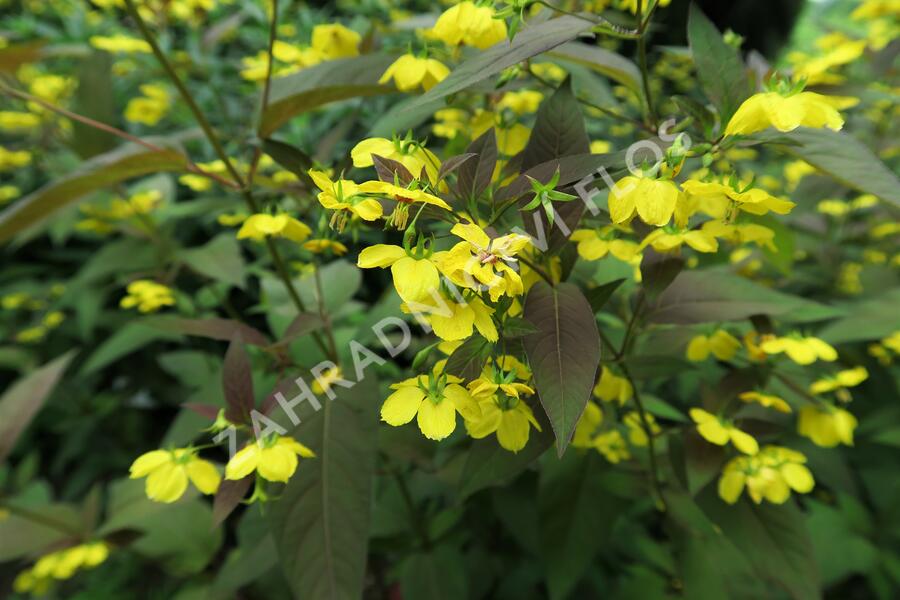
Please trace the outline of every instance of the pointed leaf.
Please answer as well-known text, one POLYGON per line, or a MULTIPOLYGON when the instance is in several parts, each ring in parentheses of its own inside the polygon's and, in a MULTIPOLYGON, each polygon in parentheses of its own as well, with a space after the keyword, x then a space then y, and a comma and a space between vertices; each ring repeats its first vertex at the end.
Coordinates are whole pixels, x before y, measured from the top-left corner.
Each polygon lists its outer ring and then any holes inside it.
POLYGON ((457 185, 458 195, 463 199, 478 198, 490 184, 497 163, 498 151, 494 127, 490 129, 481 136, 472 142, 466 150, 467 154, 477 155, 475 159, 467 161, 461 165, 458 172, 457 185))
POLYGON ((239 335, 230 342, 224 361, 222 376, 223 390, 226 403, 225 417, 232 423, 249 423, 250 413, 255 408, 255 398, 253 389, 252 370, 250 361, 239 335))

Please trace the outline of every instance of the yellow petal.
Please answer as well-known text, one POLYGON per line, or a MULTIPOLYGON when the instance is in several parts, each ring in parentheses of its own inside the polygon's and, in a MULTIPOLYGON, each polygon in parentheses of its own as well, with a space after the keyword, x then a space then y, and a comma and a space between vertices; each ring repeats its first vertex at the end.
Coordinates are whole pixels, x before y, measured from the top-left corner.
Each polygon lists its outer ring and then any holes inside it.
MULTIPOLYGON (((373 154, 388 158, 395 153, 395 148, 392 141, 384 138, 369 138, 358 143, 351 151, 351 156, 354 166, 359 167, 367 167, 374 165, 372 157, 373 154)), ((311 177, 313 172, 310 172, 311 177)))
POLYGON ((365 248, 360 253, 358 258, 357 267, 364 268, 387 267, 406 256, 406 252, 402 247, 391 245, 381 244, 378 244, 365 248))
POLYGON ((451 384, 446 386, 443 392, 445 399, 450 401, 458 412, 462 415, 464 419, 475 420, 481 418, 481 410, 479 405, 463 387, 457 384, 451 384))
POLYGON ((406 302, 418 302, 431 298, 433 293, 439 289, 440 283, 440 278, 437 268, 429 259, 416 259, 408 256, 404 256, 395 262, 391 268, 394 285, 400 297, 406 302))
POLYGON ((808 468, 803 465, 792 463, 783 465, 780 469, 781 473, 784 479, 791 488, 799 493, 808 493, 814 488, 815 484, 814 478, 808 468))
POLYGON ((170 452, 163 450, 155 450, 144 454, 137 458, 132 464, 129 471, 129 475, 132 479, 146 476, 154 470, 165 464, 172 462, 173 458, 170 452))
POLYGON ((221 480, 221 476, 215 467, 211 462, 201 459, 196 459, 189 462, 185 467, 188 476, 196 488, 202 493, 207 495, 214 494, 218 489, 221 480))
POLYGON ((434 440, 441 440, 452 434, 456 426, 456 409, 453 402, 449 400, 442 400, 436 403, 427 398, 420 405, 418 410, 417 421, 420 429, 427 438, 434 440))
POLYGON ((416 415, 426 395, 417 387, 403 387, 390 395, 385 401, 381 409, 381 419, 390 425, 395 426, 400 426, 410 422, 416 415))
POLYGON ((260 450, 256 442, 252 442, 232 456, 226 466, 225 478, 231 480, 240 480, 254 471, 257 467, 259 460, 259 454, 260 450))
POLYGON ((148 498, 158 502, 171 503, 181 498, 187 488, 188 480, 187 475, 183 466, 169 463, 156 469, 148 475, 146 482, 146 491, 148 498))
POLYGON ((758 442, 750 435, 736 428, 733 427, 728 430, 732 442, 737 449, 742 452, 749 455, 755 455, 759 450, 758 442))
POLYGON ((287 447, 275 444, 274 446, 262 449, 259 454, 259 459, 257 470, 260 476, 267 480, 277 482, 287 482, 296 470, 298 463, 297 454, 287 447))
POLYGON ((721 499, 729 504, 734 504, 740 496, 744 488, 746 476, 742 472, 735 470, 727 470, 720 478, 718 484, 718 493, 721 499))
POLYGON ((517 410, 516 409, 503 411, 501 422, 497 430, 497 437, 500 444, 504 449, 514 452, 517 452, 525 447, 528 441, 530 428, 528 420, 525 414, 517 410))

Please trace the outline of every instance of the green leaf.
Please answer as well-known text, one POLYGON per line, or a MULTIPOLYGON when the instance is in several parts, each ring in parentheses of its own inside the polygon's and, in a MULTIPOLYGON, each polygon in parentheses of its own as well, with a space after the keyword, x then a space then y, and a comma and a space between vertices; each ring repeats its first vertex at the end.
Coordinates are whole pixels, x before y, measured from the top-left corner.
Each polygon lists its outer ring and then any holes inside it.
POLYGON ((596 287, 588 289, 585 293, 592 310, 595 313, 599 312, 605 305, 614 292, 626 281, 623 277, 600 285, 596 287))
POLYGON ((460 198, 466 200, 479 198, 483 192, 487 189, 491 182, 497 161, 498 151, 495 132, 493 126, 488 131, 472 142, 466 150, 466 153, 477 154, 475 158, 465 162, 458 168, 457 183, 457 192, 460 198))
POLYGON ((305 181, 310 181, 308 171, 314 166, 312 160, 306 153, 292 145, 277 140, 269 139, 263 140, 263 148, 264 152, 277 162, 281 166, 296 175, 301 179, 305 181))
POLYGON ((541 410, 534 410, 535 416, 541 426, 541 431, 531 430, 527 444, 523 449, 516 453, 511 452, 501 447, 494 436, 478 440, 474 440, 466 456, 458 482, 458 497, 460 502, 469 496, 483 489, 508 483, 527 468, 553 444, 552 428, 541 410))
MULTIPOLYGON (((333 313, 350 301, 357 291, 362 281, 361 270, 351 263, 345 260, 339 260, 330 263, 320 268, 320 274, 325 308, 333 313)), ((299 294, 308 309, 313 311, 318 305, 318 296, 314 274, 308 274, 301 278, 297 286, 299 294)))
POLYGON ((233 233, 222 233, 203 246, 196 248, 182 250, 179 257, 193 270, 214 280, 223 282, 242 289, 245 283, 245 276, 244 263, 241 253, 240 245, 233 233))
POLYGON ((745 66, 738 50, 726 43, 714 25, 695 4, 691 4, 688 22, 688 38, 701 87, 707 96, 718 109, 723 127, 727 124, 740 105, 751 95, 750 81, 745 66))
POLYGON ((822 339, 833 344, 875 340, 881 339, 900 329, 900 288, 896 288, 878 297, 862 301, 847 308, 848 316, 832 322, 816 335, 822 339))
POLYGON ((739 276, 721 270, 683 271, 660 296, 657 302, 650 305, 647 317, 652 323, 689 324, 742 320, 760 314, 769 315, 785 322, 800 323, 820 321, 840 316, 842 311, 822 304, 767 288, 739 276))
MULTIPOLYGON (((580 106, 571 90, 571 79, 567 78, 552 95, 541 103, 536 115, 536 120, 523 155, 521 169, 525 171, 545 162, 573 155, 590 153, 590 140, 586 132, 584 119, 580 106)), ((550 180, 534 178, 543 183, 550 180)))
POLYGON ((39 411, 66 369, 74 355, 74 350, 62 355, 15 382, 0 397, 0 463, 2 463, 11 451, 19 437, 39 411))
POLYGON ((405 111, 415 111, 420 107, 465 89, 527 59, 547 51, 573 39, 590 29, 593 25, 589 20, 571 16, 565 16, 549 20, 529 28, 518 34, 512 43, 502 42, 484 51, 478 53, 451 72, 449 76, 418 99, 407 106, 405 111))
POLYGON ((179 334, 155 328, 140 321, 133 321, 118 330, 101 344, 88 358, 82 368, 82 374, 90 374, 100 370, 127 355, 157 340, 177 340, 183 338, 179 334))
POLYGON ((900 178, 865 145, 851 135, 824 128, 820 129, 799 128, 789 133, 773 132, 765 132, 752 137, 765 141, 770 141, 782 151, 794 157, 802 159, 842 184, 861 192, 873 194, 896 207, 900 207, 900 178), (790 144, 778 144, 779 138, 793 143, 790 144))
POLYGON ((294 116, 331 102, 358 97, 367 97, 397 92, 394 86, 379 84, 378 80, 397 57, 378 54, 371 54, 328 61, 288 76, 273 79, 269 104, 263 115, 258 134, 265 139, 294 116))
POLYGON ((600 47, 577 42, 568 42, 547 53, 549 56, 573 62, 587 67, 613 80, 634 91, 639 98, 643 98, 640 70, 633 62, 616 53, 600 47))
POLYGON ((4 242, 26 228, 39 222, 61 208, 98 189, 138 176, 165 171, 180 171, 186 168, 185 157, 177 151, 169 149, 158 152, 139 146, 128 144, 108 153, 97 156, 83 163, 77 170, 46 185, 10 206, 0 214, 0 242, 4 242))
POLYGON ((440 547, 411 555, 401 566, 401 581, 402 597, 406 600, 453 600, 469 596, 465 565, 459 552, 446 546, 440 547))
MULTIPOLYGON (((93 52, 83 60, 77 75, 78 85, 74 100, 73 111, 79 114, 108 125, 114 125, 117 115, 112 80, 112 56, 105 52, 93 52)), ((116 145, 116 139, 112 134, 73 120, 72 146, 82 158, 89 158, 112 150, 116 145)))
POLYGON ((744 555, 751 564, 759 577, 782 588, 798 600, 820 597, 820 579, 809 534, 803 514, 792 501, 778 506, 767 503, 756 505, 745 498, 733 506, 726 504, 713 493, 709 493, 700 503, 705 513, 721 530, 724 534, 744 555))
POLYGON ((278 502, 272 505, 270 516, 271 530, 278 548, 282 569, 295 595, 310 600, 326 599, 330 600, 360 598, 362 594, 367 556, 372 488, 376 451, 377 409, 379 402, 373 401, 371 390, 378 389, 375 381, 368 380, 362 385, 337 391, 336 400, 323 400, 322 409, 311 415, 298 410, 303 421, 292 434, 316 452, 316 457, 304 461, 282 492, 278 502))
POLYGON ((609 493, 604 476, 605 466, 598 452, 590 451, 585 453, 571 454, 560 460, 549 460, 542 464, 538 496, 541 549, 551 599, 566 599, 583 576, 599 550, 608 543, 613 524, 625 502, 609 493))
POLYGON ((642 288, 647 299, 651 302, 657 299, 662 292, 666 290, 683 270, 685 262, 681 257, 668 254, 658 253, 647 247, 641 262, 642 288))
POLYGON ((532 287, 525 300, 524 317, 536 327, 538 332, 522 339, 533 373, 535 388, 552 426, 556 440, 557 452, 561 456, 570 442, 577 423, 591 395, 600 358, 600 339, 593 311, 577 286, 566 282, 554 287, 540 281, 532 287))
POLYGON ((450 354, 444 369, 446 373, 468 380, 475 379, 480 375, 486 359, 493 345, 489 343, 479 335, 475 335, 466 340, 450 354))
POLYGON ((267 338, 256 329, 244 323, 228 319, 217 318, 193 319, 165 316, 151 316, 140 321, 148 326, 173 333, 201 337, 218 340, 229 341, 239 336, 242 341, 255 346, 268 346, 269 342, 267 338))
POLYGON ((150 558, 159 560, 163 566, 174 573, 184 576, 201 572, 212 561, 222 544, 224 533, 222 528, 213 527, 212 510, 206 502, 195 498, 168 505, 162 510, 148 514, 137 520, 133 525, 145 534, 132 545, 135 551, 150 558))

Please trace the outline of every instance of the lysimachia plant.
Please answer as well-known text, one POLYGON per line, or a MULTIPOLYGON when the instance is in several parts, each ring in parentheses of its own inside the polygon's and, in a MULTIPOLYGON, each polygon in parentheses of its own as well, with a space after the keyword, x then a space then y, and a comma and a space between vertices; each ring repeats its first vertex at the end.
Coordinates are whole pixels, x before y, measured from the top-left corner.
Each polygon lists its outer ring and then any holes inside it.
POLYGON ((13 597, 131 597, 148 588, 172 598, 631 598, 845 597, 864 580, 862 597, 893 598, 900 587, 895 475, 900 417, 895 406, 900 335, 897 37, 900 6, 893 0, 833 3, 824 32, 802 19, 792 51, 768 60, 687 2, 686 44, 653 43, 678 22, 679 3, 661 0, 396 3, 338 1, 321 10, 277 0, 243 3, 215 0, 58 0, 10 9, 0 35, 0 204, 0 239, 6 246, 0 289, 0 368, 9 386, 0 399, 0 589, 13 597))

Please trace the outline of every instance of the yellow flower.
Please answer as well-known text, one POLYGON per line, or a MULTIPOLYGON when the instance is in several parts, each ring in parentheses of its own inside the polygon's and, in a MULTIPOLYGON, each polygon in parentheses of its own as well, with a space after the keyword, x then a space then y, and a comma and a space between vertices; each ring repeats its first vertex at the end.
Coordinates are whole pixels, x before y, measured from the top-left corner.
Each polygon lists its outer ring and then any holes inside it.
POLYGON ((0 146, 0 172, 16 169, 29 165, 32 160, 32 154, 28 151, 24 150, 16 151, 12 151, 0 146))
POLYGON ((264 479, 274 482, 287 482, 294 473, 298 465, 298 456, 305 458, 315 458, 315 453, 311 450, 291 437, 275 435, 249 443, 232 457, 226 465, 225 478, 229 480, 241 480, 255 471, 264 479))
POLYGON ((530 129, 522 124, 504 117, 501 113, 481 109, 477 109, 468 126, 470 130, 470 137, 474 139, 479 137, 493 127, 495 132, 498 150, 502 155, 513 156, 525 149, 530 135, 530 129))
POLYGON ((604 456, 609 463, 617 464, 623 460, 628 460, 631 456, 625 439, 619 430, 613 429, 598 434, 594 439, 593 444, 594 448, 604 456))
POLYGON ((146 41, 128 36, 118 34, 111 36, 92 36, 89 40, 92 47, 112 53, 151 53, 152 49, 146 41))
POLYGON ((320 395, 328 393, 334 383, 343 379, 342 372, 340 367, 333 367, 328 369, 316 378, 311 387, 313 392, 320 395))
POLYGON ((669 223, 681 195, 680 190, 674 182, 666 180, 658 180, 643 174, 639 177, 635 176, 626 176, 618 182, 610 192, 608 199, 610 215, 613 223, 626 223, 636 214, 647 224, 659 226, 663 226, 669 223))
POLYGON ((535 113, 544 97, 542 93, 530 90, 521 90, 516 92, 510 91, 504 93, 502 98, 496 103, 496 111, 510 110, 517 115, 523 115, 535 113))
MULTIPOLYGON (((639 2, 643 3, 642 5, 645 11, 650 5, 650 0, 619 0, 618 5, 621 10, 627 10, 634 14, 637 14, 639 2)), ((659 0, 658 5, 660 7, 667 7, 671 2, 671 0, 659 0)))
POLYGON ((492 239, 475 223, 458 223, 451 229, 451 233, 463 239, 443 256, 440 268, 455 284, 472 289, 479 289, 482 285, 487 286, 491 300, 495 302, 504 294, 511 296, 521 295, 524 291, 522 279, 511 265, 517 262, 515 256, 530 244, 529 237, 519 234, 510 234, 492 239))
POLYGON ((217 221, 220 225, 228 227, 234 227, 243 224, 249 216, 245 213, 239 212, 237 213, 225 213, 221 214, 217 217, 217 221))
POLYGON ((763 341, 759 348, 768 355, 786 353, 793 362, 802 365, 808 365, 813 363, 818 359, 830 362, 837 359, 837 353, 835 349, 824 341, 814 337, 806 337, 794 336, 790 337, 773 338, 763 341))
POLYGON ((127 104, 124 116, 127 120, 144 124, 150 126, 156 125, 168 112, 171 104, 170 96, 165 87, 158 84, 144 84, 139 87, 144 97, 133 98, 127 104))
POLYGON ((427 91, 446 78, 450 71, 444 64, 437 60, 430 58, 423 58, 410 54, 404 54, 391 64, 381 77, 378 83, 383 84, 393 79, 398 90, 406 92, 414 90, 420 87, 427 91))
POLYGON ((385 401, 381 409, 381 419, 392 426, 402 426, 416 418, 421 431, 428 439, 441 440, 452 434, 456 427, 456 413, 459 412, 465 419, 478 420, 481 416, 481 409, 455 376, 431 374, 423 375, 397 383, 390 387, 395 390, 385 401))
POLYGON ((41 120, 39 116, 28 112, 4 111, 0 111, 0 130, 11 132, 27 131, 40 126, 41 120))
POLYGON ((65 319, 65 314, 60 311, 53 311, 46 314, 42 320, 42 324, 48 328, 52 329, 60 325, 65 319))
MULTIPOLYGON (((629 440, 631 444, 637 447, 644 447, 648 445, 649 441, 646 430, 644 426, 644 422, 639 413, 635 411, 631 411, 625 415, 622 419, 623 424, 628 428, 629 440)), ((654 437, 660 434, 661 430, 652 414, 645 413, 646 420, 649 426, 650 432, 654 437)))
POLYGON ((310 239, 303 243, 303 248, 316 254, 321 254, 330 251, 336 256, 341 256, 347 253, 348 250, 346 246, 339 241, 328 239, 316 238, 318 239, 310 239))
POLYGON ((171 306, 175 304, 175 300, 172 290, 167 286, 148 280, 137 280, 128 284, 127 288, 127 295, 121 299, 120 304, 121 308, 128 308, 137 307, 140 312, 145 313, 155 312, 164 306, 171 306))
POLYGON ((476 47, 483 50, 505 39, 507 35, 506 23, 501 19, 495 19, 493 9, 488 6, 479 6, 469 0, 465 0, 445 11, 438 19, 431 31, 431 35, 450 46, 456 46, 462 44, 476 47))
POLYGON ((795 203, 775 197, 762 189, 754 188, 745 189, 741 191, 735 187, 736 183, 725 180, 721 183, 715 182, 704 182, 693 180, 688 180, 682 184, 683 191, 691 196, 695 196, 703 200, 713 200, 726 198, 735 204, 740 210, 751 214, 762 215, 770 211, 783 215, 789 213, 796 205, 795 203))
POLYGON ((577 230, 572 233, 570 240, 577 243, 577 251, 580 257, 589 261, 599 260, 608 254, 624 262, 631 262, 639 253, 638 245, 634 242, 615 238, 615 227, 606 227, 599 230, 585 229, 577 230))
POLYGON ((754 391, 740 393, 739 398, 745 402, 754 402, 764 407, 771 408, 784 413, 791 413, 792 409, 788 403, 778 396, 766 394, 754 391))
POLYGON ((22 194, 19 188, 13 185, 0 185, 0 206, 7 203, 12 200, 17 198, 22 194))
POLYGON ((63 580, 71 578, 77 571, 95 567, 105 561, 109 554, 109 547, 104 541, 97 541, 73 546, 44 555, 39 559, 30 570, 21 572, 14 583, 15 591, 22 592, 31 591, 36 595, 41 594, 47 583, 52 579, 63 580))
POLYGON ((200 492, 207 495, 214 494, 218 489, 221 478, 213 463, 197 457, 196 450, 189 448, 170 450, 156 450, 143 454, 134 461, 130 468, 129 477, 135 479, 146 477, 145 490, 148 498, 157 502, 170 503, 177 501, 186 492, 189 479, 200 492))
POLYGON ((853 62, 862 55, 867 45, 867 40, 854 41, 850 40, 840 44, 825 54, 813 59, 799 61, 794 71, 793 77, 794 81, 805 81, 807 85, 813 85, 826 83, 831 84, 841 83, 845 78, 829 72, 831 68, 853 62))
POLYGON ((374 162, 372 156, 376 155, 399 162, 416 178, 421 178, 422 170, 426 171, 428 182, 436 182, 441 163, 437 156, 422 145, 415 141, 407 139, 368 138, 358 143, 351 151, 351 156, 354 166, 361 168, 373 166, 374 162))
POLYGON ((498 332, 492 318, 494 309, 485 304, 476 294, 460 302, 450 298, 442 292, 437 299, 431 296, 409 304, 403 304, 401 307, 404 312, 418 312, 432 328, 435 334, 444 341, 454 341, 463 340, 471 337, 474 328, 487 340, 492 342, 498 340, 498 332))
POLYGON ((588 448, 593 447, 595 434, 603 422, 603 413, 600 407, 594 402, 589 400, 586 405, 584 411, 578 421, 571 441, 571 445, 577 448, 588 448))
POLYGON ((411 206, 416 203, 426 204, 450 211, 452 207, 439 197, 419 189, 413 189, 419 182, 411 182, 409 188, 381 181, 369 181, 359 185, 359 192, 367 194, 385 196, 397 203, 388 221, 398 229, 406 229, 411 206))
POLYGON ((887 16, 900 15, 900 1, 896 0, 864 0, 851 14, 852 20, 869 20, 887 16))
POLYGON ((798 433, 810 439, 817 445, 824 447, 833 447, 842 443, 849 446, 853 446, 853 432, 857 425, 857 420, 850 412, 836 407, 807 405, 800 409, 798 416, 798 433))
POLYGON ((711 352, 719 361, 730 361, 735 355, 737 350, 741 348, 741 342, 736 338, 726 331, 719 329, 714 332, 711 336, 699 335, 692 338, 687 348, 686 355, 688 359, 693 362, 700 362, 706 360, 711 352))
POLYGON ((821 394, 856 386, 865 381, 868 377, 868 370, 864 367, 860 366, 855 368, 841 371, 832 376, 825 377, 816 381, 810 385, 809 390, 811 394, 821 394))
POLYGON ((329 60, 355 56, 359 55, 360 34, 340 24, 322 24, 314 26, 311 37, 311 48, 325 60, 329 60))
POLYGON ((590 152, 593 154, 605 154, 610 152, 614 148, 611 142, 603 140, 596 140, 591 142, 590 147, 590 152))
POLYGON ((432 297, 432 293, 438 290, 440 286, 440 275, 436 263, 443 253, 439 253, 430 257, 426 256, 421 258, 399 246, 378 244, 364 249, 360 254, 358 258, 357 266, 361 268, 383 268, 390 267, 395 288, 402 299, 406 302, 422 302, 432 297))
POLYGON ((260 242, 268 237, 281 237, 297 242, 303 242, 311 233, 311 229, 304 223, 284 213, 273 215, 260 213, 252 215, 246 219, 237 234, 237 239, 252 239, 260 242))
POLYGON ((782 132, 792 131, 801 126, 816 128, 827 127, 836 131, 843 127, 844 121, 831 102, 824 96, 811 92, 800 92, 786 97, 777 92, 766 92, 753 95, 742 104, 726 126, 725 136, 747 135, 773 127, 782 132))
POLYGON ((533 395, 535 392, 530 386, 515 380, 520 376, 516 369, 507 371, 499 365, 488 365, 484 369, 480 377, 470 382, 468 386, 470 394, 478 403, 481 413, 480 417, 473 419, 467 418, 465 422, 467 431, 472 438, 481 439, 495 432, 502 448, 516 453, 525 447, 529 438, 531 425, 540 432, 541 429, 530 408, 522 399, 521 395, 533 395))
POLYGON ((702 409, 693 408, 688 412, 697 425, 697 432, 710 443, 724 447, 730 441, 740 451, 746 454, 752 455, 758 452, 759 446, 753 437, 737 428, 730 421, 725 421, 702 409))
POLYGON ((318 195, 318 200, 324 208, 335 211, 332 220, 333 228, 337 223, 339 231, 348 217, 345 213, 349 213, 367 221, 373 221, 378 219, 382 216, 383 210, 381 204, 376 200, 363 196, 357 183, 347 180, 332 181, 323 171, 310 170, 309 174, 316 185, 321 191, 318 195))
POLYGON ((678 228, 669 226, 654 230, 646 236, 638 247, 641 251, 649 245, 659 252, 670 252, 677 249, 686 244, 698 252, 713 253, 718 250, 718 243, 714 235, 710 234, 710 229, 706 227, 692 230, 678 228))
POLYGON ((594 396, 606 402, 617 402, 622 407, 633 395, 633 387, 627 378, 615 375, 609 368, 604 365, 601 369, 601 375, 597 383, 593 389, 594 396))
POLYGON ((751 456, 739 456, 726 463, 718 483, 718 494, 726 503, 735 504, 746 486, 749 497, 758 505, 763 499, 776 504, 784 503, 790 496, 791 490, 800 493, 810 493, 816 484, 811 473, 805 465, 806 458, 803 454, 787 448, 772 446, 767 446, 762 448, 758 454, 751 456))

